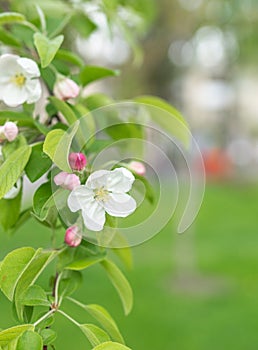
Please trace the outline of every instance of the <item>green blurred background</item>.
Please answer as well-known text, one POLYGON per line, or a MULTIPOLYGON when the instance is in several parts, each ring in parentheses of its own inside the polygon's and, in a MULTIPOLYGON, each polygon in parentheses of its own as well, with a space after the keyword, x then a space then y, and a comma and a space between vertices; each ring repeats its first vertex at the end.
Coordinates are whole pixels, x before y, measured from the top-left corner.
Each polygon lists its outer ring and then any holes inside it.
MULTIPOLYGON (((144 28, 141 41, 143 49, 142 59, 138 48, 134 46, 134 53, 122 38, 115 36, 108 44, 101 30, 94 39, 78 38, 77 49, 89 63, 102 64, 121 69, 121 78, 95 84, 86 94, 95 91, 102 91, 119 98, 128 98, 141 94, 154 94, 167 99, 182 111, 191 127, 203 153, 207 177, 207 187, 201 211, 192 227, 182 235, 177 234, 173 220, 153 239, 133 249, 134 269, 126 274, 134 289, 135 301, 133 312, 125 319, 117 296, 105 275, 98 266, 86 270, 83 285, 77 293, 79 299, 87 303, 100 303, 107 307, 118 322, 128 344, 134 350, 162 349, 197 350, 216 349, 255 350, 258 346, 258 227, 257 213, 258 191, 257 181, 258 169, 258 106, 257 102, 258 86, 257 56, 258 4, 256 0, 168 0, 142 1, 136 2, 135 11, 146 15, 149 29, 144 28)), ((44 227, 32 220, 11 237, 1 234, 1 259, 9 250, 23 245, 44 246, 50 234, 44 227)), ((90 349, 80 331, 58 315, 57 329, 59 334, 56 349, 90 349)), ((1 293, 0 298, 0 327, 5 328, 13 323, 11 307, 1 293)), ((66 310, 72 309, 79 321, 85 322, 87 315, 67 303, 66 310)), ((43 275, 42 282, 47 285, 47 279, 43 275)))

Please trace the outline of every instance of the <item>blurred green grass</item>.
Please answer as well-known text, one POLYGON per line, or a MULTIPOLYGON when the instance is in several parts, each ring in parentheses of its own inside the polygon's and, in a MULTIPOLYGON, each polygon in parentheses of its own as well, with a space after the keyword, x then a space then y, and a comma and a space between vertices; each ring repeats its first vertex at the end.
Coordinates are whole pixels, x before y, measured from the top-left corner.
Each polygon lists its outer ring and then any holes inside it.
MULTIPOLYGON (((133 286, 135 298, 134 309, 128 317, 124 317, 119 299, 100 267, 93 267, 84 272, 84 284, 77 293, 77 298, 86 303, 99 303, 106 307, 116 319, 129 346, 134 350, 173 350, 213 350, 217 349, 252 350, 257 349, 258 339, 258 192, 258 185, 226 184, 208 184, 201 212, 189 232, 178 236, 170 223, 159 235, 149 241, 133 249, 134 259, 134 270, 125 273, 133 286)), ((1 232, 1 258, 10 250, 25 244, 37 247, 43 244, 49 239, 50 233, 32 220, 12 237, 7 237, 1 232)), ((78 350, 91 349, 84 337, 77 328, 58 315, 56 326, 59 335, 56 350, 74 348, 78 350)), ((4 328, 13 324, 10 305, 1 293, 0 298, 0 327, 4 328)), ((80 322, 87 322, 91 321, 82 310, 66 302, 63 307, 80 322)), ((43 277, 42 282, 46 283, 43 277)))

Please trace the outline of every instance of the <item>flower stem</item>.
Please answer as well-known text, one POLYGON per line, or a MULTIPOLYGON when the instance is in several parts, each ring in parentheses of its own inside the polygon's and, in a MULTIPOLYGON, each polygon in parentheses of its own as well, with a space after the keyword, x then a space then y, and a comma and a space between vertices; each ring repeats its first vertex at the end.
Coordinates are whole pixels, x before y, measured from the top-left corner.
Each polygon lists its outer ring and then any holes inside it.
POLYGON ((81 325, 75 320, 70 316, 61 310, 57 310, 57 312, 58 312, 68 319, 77 326, 80 327, 81 325))
POLYGON ((46 319, 57 310, 53 309, 51 309, 51 310, 46 313, 46 314, 39 319, 33 324, 35 328, 38 324, 39 324, 44 320, 46 319))

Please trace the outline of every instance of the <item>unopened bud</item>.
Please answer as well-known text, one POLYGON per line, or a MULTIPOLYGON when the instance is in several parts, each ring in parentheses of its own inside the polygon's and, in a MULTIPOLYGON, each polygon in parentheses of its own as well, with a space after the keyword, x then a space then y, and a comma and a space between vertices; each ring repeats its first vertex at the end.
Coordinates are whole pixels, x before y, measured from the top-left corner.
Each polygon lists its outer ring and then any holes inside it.
POLYGON ((7 122, 2 126, 0 128, 0 140, 2 141, 7 139, 9 142, 14 141, 17 136, 19 131, 17 126, 16 123, 12 122, 7 122))
POLYGON ((75 225, 70 227, 66 230, 65 239, 65 243, 71 247, 75 247, 79 246, 82 240, 82 236, 79 230, 78 226, 75 225))
POLYGON ((53 91, 54 95, 58 98, 62 100, 67 100, 72 98, 76 98, 79 94, 80 90, 80 87, 72 80, 68 78, 64 77, 58 79, 54 86, 53 91))
POLYGON ((87 159, 85 155, 82 153, 70 153, 69 158, 69 163, 70 165, 73 170, 80 171, 84 169, 87 163, 87 159))
POLYGON ((66 172, 61 172, 54 177, 54 181, 57 186, 61 186, 63 188, 71 191, 80 185, 80 180, 78 176, 74 174, 70 174, 66 172))
POLYGON ((137 174, 141 176, 144 176, 146 173, 146 169, 144 164, 138 161, 133 161, 128 164, 128 167, 137 174))

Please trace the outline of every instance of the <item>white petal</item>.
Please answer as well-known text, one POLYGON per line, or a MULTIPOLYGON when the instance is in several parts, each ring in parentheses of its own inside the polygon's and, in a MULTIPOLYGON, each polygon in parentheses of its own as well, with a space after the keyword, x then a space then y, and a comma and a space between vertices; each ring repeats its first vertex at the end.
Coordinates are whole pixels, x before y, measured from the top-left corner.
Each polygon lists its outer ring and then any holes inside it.
POLYGON ((9 78, 13 76, 18 73, 20 73, 22 72, 22 68, 17 64, 17 59, 20 57, 15 55, 9 54, 5 54, 0 57, 0 66, 1 78, 9 77, 9 78))
POLYGON ((132 173, 128 170, 124 168, 118 168, 112 171, 100 170, 95 172, 91 174, 86 183, 86 186, 93 189, 104 187, 109 191, 116 193, 122 193, 127 192, 130 190, 135 179, 132 173))
POLYGON ((17 61, 18 65, 23 69, 25 76, 32 77, 38 77, 40 76, 40 72, 38 67, 36 63, 32 60, 27 58, 21 57, 23 58, 18 58, 17 61))
POLYGON ((104 186, 105 187, 108 175, 112 172, 111 171, 105 170, 98 170, 91 174, 87 180, 86 185, 89 188, 93 189, 100 188, 104 186))
POLYGON ((32 103, 36 102, 40 99, 42 92, 41 86, 39 80, 35 79, 31 79, 26 82, 26 88, 28 92, 28 96, 27 103, 32 103))
POLYGON ((87 208, 90 202, 91 203, 93 199, 94 201, 94 192, 84 186, 77 186, 71 193, 68 198, 67 204, 68 204, 69 209, 73 212, 75 212, 82 209, 82 210, 87 208))
POLYGON ((103 229, 105 221, 105 212, 104 208, 96 201, 94 200, 89 204, 87 209, 83 209, 82 214, 84 221, 85 226, 89 229, 93 231, 100 231, 103 229))
POLYGON ((21 88, 13 84, 10 83, 5 86, 2 97, 3 100, 6 105, 11 107, 15 107, 22 104, 27 100, 28 96, 28 94, 24 86, 21 88))
POLYGON ((128 170, 124 168, 117 168, 110 172, 106 182, 106 189, 109 191, 116 193, 122 193, 130 191, 130 190, 135 179, 132 173, 128 170))
POLYGON ((126 217, 134 212, 137 206, 136 202, 135 201, 130 195, 123 193, 114 193, 109 195, 109 199, 103 203, 103 205, 107 213, 112 216, 119 217, 126 217))

